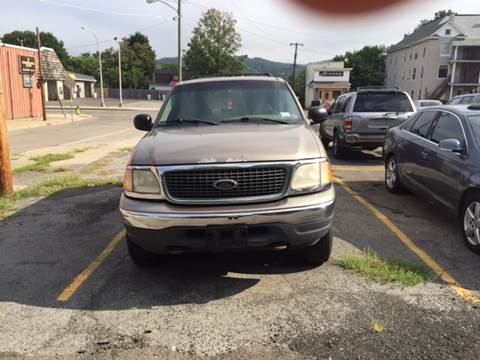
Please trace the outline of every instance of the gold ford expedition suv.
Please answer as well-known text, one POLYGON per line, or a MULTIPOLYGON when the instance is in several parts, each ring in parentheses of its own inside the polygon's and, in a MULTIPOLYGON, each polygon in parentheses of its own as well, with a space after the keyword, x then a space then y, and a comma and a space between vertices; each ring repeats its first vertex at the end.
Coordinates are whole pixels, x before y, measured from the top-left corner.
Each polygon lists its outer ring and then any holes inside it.
POLYGON ((296 253, 307 263, 318 265, 328 260, 332 245, 331 231, 335 199, 331 167, 324 148, 311 125, 324 120, 321 113, 307 119, 294 93, 284 80, 269 76, 236 76, 197 79, 180 83, 170 92, 155 121, 148 115, 137 115, 134 121, 136 129, 149 131, 135 148, 126 170, 120 209, 125 224, 128 249, 133 262, 139 265, 147 265, 156 260, 155 254, 175 254, 199 251, 275 250, 282 249, 296 253))

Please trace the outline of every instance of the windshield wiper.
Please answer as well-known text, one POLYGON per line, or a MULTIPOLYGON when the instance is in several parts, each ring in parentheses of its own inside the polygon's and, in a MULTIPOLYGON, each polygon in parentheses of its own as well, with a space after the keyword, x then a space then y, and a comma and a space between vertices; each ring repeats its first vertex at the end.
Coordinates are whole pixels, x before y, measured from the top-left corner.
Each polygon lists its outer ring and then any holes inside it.
POLYGON ((214 125, 218 125, 218 123, 216 122, 211 121, 203 119, 193 118, 177 118, 174 123, 194 123, 198 124, 202 123, 203 124, 214 125))
POLYGON ((290 122, 284 120, 268 118, 269 117, 258 117, 252 116, 254 117, 247 116, 243 116, 245 117, 240 117, 227 119, 221 122, 223 123, 238 122, 258 121, 267 121, 284 124, 290 124, 290 122))

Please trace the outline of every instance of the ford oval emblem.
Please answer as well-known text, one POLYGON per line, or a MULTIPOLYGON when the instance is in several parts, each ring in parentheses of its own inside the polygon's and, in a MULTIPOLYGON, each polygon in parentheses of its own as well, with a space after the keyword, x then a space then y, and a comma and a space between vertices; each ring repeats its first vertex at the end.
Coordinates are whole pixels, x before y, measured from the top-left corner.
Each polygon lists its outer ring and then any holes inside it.
POLYGON ((238 182, 234 180, 230 179, 221 179, 214 182, 213 187, 218 190, 225 191, 232 190, 238 187, 238 182))

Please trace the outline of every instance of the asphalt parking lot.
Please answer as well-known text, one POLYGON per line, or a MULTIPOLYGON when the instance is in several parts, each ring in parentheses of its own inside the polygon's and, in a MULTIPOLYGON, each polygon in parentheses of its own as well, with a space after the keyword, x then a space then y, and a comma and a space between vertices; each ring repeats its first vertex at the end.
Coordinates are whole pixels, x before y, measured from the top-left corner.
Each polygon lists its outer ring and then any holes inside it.
POLYGON ((113 187, 75 189, 39 201, 0 222, 0 359, 71 359, 180 359, 200 357, 246 359, 259 358, 318 359, 478 359, 480 326, 480 257, 467 250, 452 215, 434 205, 412 195, 395 196, 387 193, 384 187, 382 161, 376 153, 360 153, 345 161, 334 161, 334 170, 337 181, 337 203, 334 229, 335 246, 332 260, 318 268, 303 268, 282 253, 215 255, 194 255, 168 258, 156 267, 140 270, 130 263, 122 236, 122 224, 117 208, 121 189, 113 187), (342 255, 370 248, 385 258, 400 258, 429 265, 436 276, 432 282, 409 288, 375 283, 341 269, 336 262, 342 255), (380 321, 385 328, 381 333, 375 332, 372 325, 380 321))

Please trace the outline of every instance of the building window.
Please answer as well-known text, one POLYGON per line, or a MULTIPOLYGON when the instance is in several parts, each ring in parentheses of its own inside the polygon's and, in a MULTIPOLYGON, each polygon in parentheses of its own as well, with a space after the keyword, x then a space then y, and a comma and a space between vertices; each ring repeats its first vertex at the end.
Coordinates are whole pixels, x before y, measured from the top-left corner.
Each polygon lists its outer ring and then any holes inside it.
POLYGON ((410 53, 409 59, 411 62, 412 58, 412 53, 410 53))
POLYGON ((402 80, 405 80, 405 74, 403 70, 402 73, 402 80))
POLYGON ((407 56, 405 53, 404 58, 404 59, 405 64, 407 60, 407 56))
POLYGON ((451 34, 451 29, 445 29, 445 35, 450 36, 451 34))
POLYGON ((398 64, 398 55, 396 55, 395 58, 396 62, 395 60, 395 63, 398 64))
POLYGON ((420 77, 422 80, 424 77, 424 67, 422 66, 420 77))
POLYGON ((412 79, 415 80, 416 76, 416 68, 413 69, 412 79))
POLYGON ((393 75, 393 80, 396 81, 396 72, 394 72, 393 75))
POLYGON ((33 83, 34 75, 32 74, 23 74, 23 87, 26 88, 31 88, 33 87, 33 83))
POLYGON ((441 41, 440 50, 440 56, 445 57, 450 57, 451 53, 451 50, 452 40, 447 38, 443 38, 441 41))
POLYGON ((411 90, 411 97, 413 100, 414 96, 414 90, 411 90))
POLYGON ((418 59, 418 53, 415 53, 415 54, 414 58, 417 59, 418 59))
POLYGON ((426 54, 426 47, 424 47, 423 50, 423 58, 425 58, 426 54))
POLYGON ((410 80, 411 74, 411 69, 408 70, 407 80, 410 80))
POLYGON ((448 65, 440 65, 438 73, 438 78, 447 78, 448 76, 448 65))
POLYGON ((419 91, 418 100, 421 100, 422 90, 421 88, 419 91))

